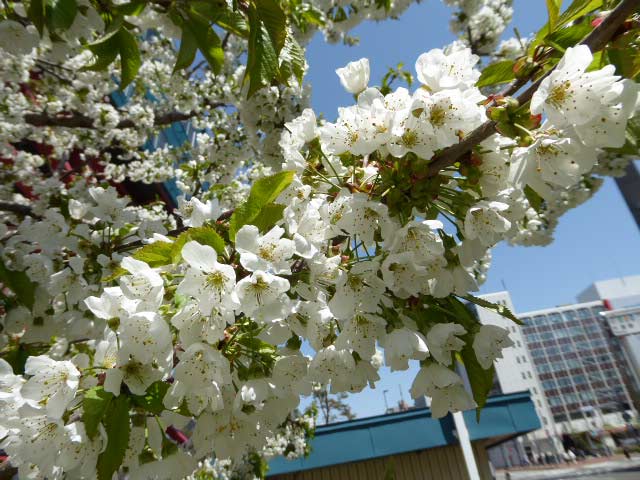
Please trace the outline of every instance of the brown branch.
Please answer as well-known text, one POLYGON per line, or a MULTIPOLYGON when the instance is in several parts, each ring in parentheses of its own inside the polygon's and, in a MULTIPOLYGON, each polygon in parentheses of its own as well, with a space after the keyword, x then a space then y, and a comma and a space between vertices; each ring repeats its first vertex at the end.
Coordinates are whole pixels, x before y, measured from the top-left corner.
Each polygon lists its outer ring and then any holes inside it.
MULTIPOLYGON (((464 155, 468 153, 477 145, 497 132, 495 121, 487 121, 470 133, 464 140, 445 149, 434 157, 428 168, 426 177, 432 177, 436 175, 443 169, 454 164, 464 155)), ((640 6, 640 0, 624 0, 580 43, 588 46, 592 52, 601 50, 613 36, 626 19, 640 6)), ((521 105, 530 100, 544 78, 551 73, 552 69, 532 84, 516 98, 521 105)), ((503 91, 498 95, 508 96, 516 92, 532 78, 535 72, 534 71, 529 79, 519 80, 514 81, 503 91)))
POLYGON ((31 207, 26 205, 15 203, 0 201, 0 211, 10 212, 12 213, 19 214, 27 216, 35 216, 32 211, 31 207))
MULTIPOLYGON (((55 127, 76 128, 95 129, 95 120, 80 113, 73 112, 66 115, 60 115, 52 116, 45 113, 29 113, 24 115, 25 122, 36 127, 44 127, 48 126, 55 127)), ((163 113, 156 112, 154 119, 154 126, 162 126, 171 124, 177 122, 188 120, 200 114, 194 111, 190 112, 185 112, 171 111, 173 112, 163 113)), ((137 125, 135 121, 131 119, 126 119, 119 122, 115 128, 122 129, 135 128, 137 125)), ((217 108, 226 105, 222 103, 213 103, 209 108, 217 108)))

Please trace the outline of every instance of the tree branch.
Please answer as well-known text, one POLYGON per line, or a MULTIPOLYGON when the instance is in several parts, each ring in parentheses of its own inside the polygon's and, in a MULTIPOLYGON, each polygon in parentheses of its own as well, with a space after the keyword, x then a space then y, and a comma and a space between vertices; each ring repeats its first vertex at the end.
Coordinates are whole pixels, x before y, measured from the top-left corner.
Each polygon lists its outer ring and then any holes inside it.
MULTIPOLYGON (((45 113, 29 113, 24 115, 25 122, 36 127, 57 126, 57 127, 93 129, 97 128, 94 124, 95 120, 80 113, 72 112, 67 115, 60 115, 52 116, 45 113)), ((185 112, 172 111, 167 113, 156 112, 154 119, 154 126, 162 126, 181 121, 189 120, 200 113, 195 111, 185 112)), ((135 128, 137 125, 135 121, 131 119, 126 119, 119 122, 115 128, 122 129, 135 128)), ((209 106, 213 108, 223 107, 226 104, 218 102, 209 106)))
POLYGON ((8 202, 0 201, 0 211, 10 212, 12 213, 19 214, 27 216, 34 216, 32 210, 30 206, 21 204, 8 202))
MULTIPOLYGON (((426 178, 436 176, 441 170, 456 163, 462 156, 468 153, 477 145, 497 132, 495 121, 487 121, 470 133, 464 140, 445 149, 439 154, 434 157, 428 168, 426 178)), ((624 0, 580 43, 588 46, 592 52, 601 50, 613 36, 626 19, 640 6, 640 0, 624 0)), ((521 94, 517 98, 520 104, 524 104, 530 100, 544 78, 550 74, 554 69, 552 69, 532 84, 521 94)), ((518 91, 529 80, 516 80, 498 95, 508 96, 518 91)))

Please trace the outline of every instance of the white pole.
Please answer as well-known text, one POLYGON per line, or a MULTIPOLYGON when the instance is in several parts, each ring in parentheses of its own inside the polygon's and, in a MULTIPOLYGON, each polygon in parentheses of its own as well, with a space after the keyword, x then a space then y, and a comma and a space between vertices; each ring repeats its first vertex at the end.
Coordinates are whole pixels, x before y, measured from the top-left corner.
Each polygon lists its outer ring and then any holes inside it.
POLYGON ((470 480, 480 480, 480 477, 475 457, 470 439, 468 430, 466 426, 462 412, 452 413, 459 440, 461 446, 466 466, 470 480))

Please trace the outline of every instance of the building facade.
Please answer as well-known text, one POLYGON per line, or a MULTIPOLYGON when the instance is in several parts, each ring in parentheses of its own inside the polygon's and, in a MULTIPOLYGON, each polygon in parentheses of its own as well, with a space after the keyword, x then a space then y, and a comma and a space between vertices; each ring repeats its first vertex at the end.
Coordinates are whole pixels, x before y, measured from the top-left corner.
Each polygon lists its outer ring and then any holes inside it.
POLYGON ((640 307, 632 307, 602 312, 601 315, 605 318, 606 324, 611 335, 616 339, 625 362, 629 367, 628 386, 637 409, 640 402, 640 307))
MULTIPOLYGON (((497 467, 518 466, 542 455, 551 453, 557 456, 561 454, 562 449, 561 432, 553 421, 551 410, 546 398, 532 359, 528 350, 524 333, 522 327, 493 311, 472 305, 481 323, 499 326, 508 330, 514 346, 503 351, 503 358, 496 361, 495 366, 496 375, 494 381, 494 387, 490 395, 496 395, 528 390, 541 424, 541 428, 510 442, 506 442, 498 448, 493 449, 489 452, 493 464, 497 467)), ((514 306, 509 292, 504 291, 480 296, 485 300, 503 305, 515 312, 514 306)))
POLYGON ((559 456, 564 452, 563 437, 587 432, 594 433, 625 425, 628 412, 634 415, 640 404, 640 275, 596 282, 580 293, 578 299, 580 303, 521 313, 514 306, 509 292, 505 291, 480 296, 486 300, 506 306, 524 323, 520 326, 490 310, 472 305, 481 323, 498 325, 509 330, 514 346, 503 352, 504 358, 496 362, 496 378, 492 394, 529 390, 543 428, 513 441, 503 444, 499 451, 490 452, 494 464, 504 466, 516 465, 549 453, 559 456))
POLYGON ((623 413, 632 408, 633 402, 627 386, 628 382, 625 374, 629 369, 621 359, 618 346, 611 337, 601 314, 607 309, 601 300, 524 313, 518 315, 523 323, 522 331, 544 395, 550 410, 551 419, 559 428, 562 433, 576 433, 602 428, 607 425, 620 426, 625 424, 623 413))

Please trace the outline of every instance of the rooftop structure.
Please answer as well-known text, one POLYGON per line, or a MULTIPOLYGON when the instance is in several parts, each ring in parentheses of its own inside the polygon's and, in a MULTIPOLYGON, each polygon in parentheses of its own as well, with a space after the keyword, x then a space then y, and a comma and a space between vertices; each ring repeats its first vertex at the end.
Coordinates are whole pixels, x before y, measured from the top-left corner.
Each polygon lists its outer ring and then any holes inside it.
MULTIPOLYGON (((369 472, 371 478, 381 478, 387 468, 395 469, 395 478, 406 480, 426 478, 447 478, 464 480, 468 478, 458 440, 458 434, 451 415, 438 419, 432 419, 430 409, 426 408, 321 426, 316 429, 315 438, 311 440, 312 451, 308 457, 291 460, 277 458, 271 462, 268 477, 279 480, 329 479, 334 480, 359 478, 361 472, 369 472)), ((482 480, 491 480, 486 451, 487 447, 539 428, 540 424, 528 392, 520 392, 491 398, 482 411, 480 422, 476 421, 476 411, 464 412, 464 419, 474 451, 482 480)))

